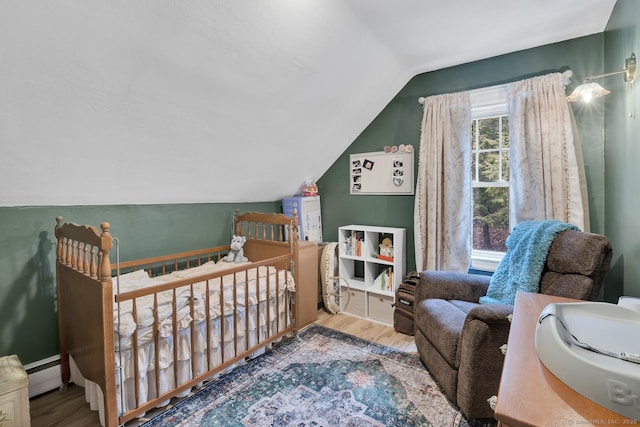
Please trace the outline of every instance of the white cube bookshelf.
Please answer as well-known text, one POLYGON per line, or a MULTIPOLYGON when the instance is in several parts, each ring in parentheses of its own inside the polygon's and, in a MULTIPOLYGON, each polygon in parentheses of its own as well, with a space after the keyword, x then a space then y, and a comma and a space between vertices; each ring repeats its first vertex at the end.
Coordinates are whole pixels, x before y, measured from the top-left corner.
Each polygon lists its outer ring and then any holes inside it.
POLYGON ((393 321, 393 305, 395 301, 395 293, 405 276, 405 241, 406 233, 405 228, 383 227, 360 225, 348 225, 340 227, 338 232, 339 250, 339 275, 343 279, 341 289, 341 310, 346 313, 391 325, 393 321), (385 248, 382 255, 380 245, 385 238, 391 239, 393 249, 385 248))

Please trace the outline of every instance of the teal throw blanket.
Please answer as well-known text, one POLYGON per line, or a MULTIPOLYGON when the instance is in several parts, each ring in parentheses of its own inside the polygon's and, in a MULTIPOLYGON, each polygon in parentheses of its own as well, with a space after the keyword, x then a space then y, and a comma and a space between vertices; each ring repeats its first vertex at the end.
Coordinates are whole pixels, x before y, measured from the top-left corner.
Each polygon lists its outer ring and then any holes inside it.
POLYGON ((479 303, 484 304, 514 304, 517 291, 538 292, 541 274, 551 245, 557 234, 565 230, 579 230, 577 226, 556 220, 545 220, 543 221, 525 221, 516 226, 506 240, 507 251, 503 259, 492 276, 486 296, 481 297, 479 303))

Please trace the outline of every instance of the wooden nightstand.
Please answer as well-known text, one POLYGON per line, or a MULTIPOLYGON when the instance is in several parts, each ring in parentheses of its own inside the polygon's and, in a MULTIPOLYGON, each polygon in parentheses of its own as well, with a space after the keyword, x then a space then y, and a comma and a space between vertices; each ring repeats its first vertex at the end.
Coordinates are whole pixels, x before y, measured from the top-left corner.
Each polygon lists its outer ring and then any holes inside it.
POLYGON ((22 427, 30 425, 30 419, 28 393, 28 377, 17 355, 12 355, 0 358, 0 426, 5 427, 22 427))

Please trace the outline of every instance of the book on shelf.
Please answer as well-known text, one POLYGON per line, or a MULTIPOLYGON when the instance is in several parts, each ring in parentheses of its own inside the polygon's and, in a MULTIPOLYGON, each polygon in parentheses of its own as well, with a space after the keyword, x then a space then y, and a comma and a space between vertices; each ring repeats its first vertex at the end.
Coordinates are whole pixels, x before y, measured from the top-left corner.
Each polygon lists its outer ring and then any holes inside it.
POLYGON ((362 256, 362 247, 364 239, 364 235, 363 232, 352 231, 349 237, 347 237, 345 251, 345 255, 356 256, 362 256))
POLYGON ((374 282, 374 287, 381 290, 389 291, 393 292, 394 288, 393 281, 393 272, 392 268, 386 268, 377 277, 374 282))

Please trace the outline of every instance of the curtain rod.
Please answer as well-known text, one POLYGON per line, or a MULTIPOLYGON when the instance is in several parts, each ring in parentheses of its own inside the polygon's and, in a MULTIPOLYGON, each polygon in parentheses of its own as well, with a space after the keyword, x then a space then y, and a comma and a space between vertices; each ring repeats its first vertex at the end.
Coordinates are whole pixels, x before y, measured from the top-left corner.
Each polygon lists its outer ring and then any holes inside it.
MULTIPOLYGON (((506 84, 500 84, 498 85, 490 86, 472 90, 469 92, 480 92, 485 91, 496 90, 506 86, 506 84)), ((570 68, 561 73, 563 74, 564 84, 566 87, 570 83, 570 79, 573 75, 573 72, 570 68)), ((418 100, 419 104, 424 104, 426 97, 419 97, 418 100)))

